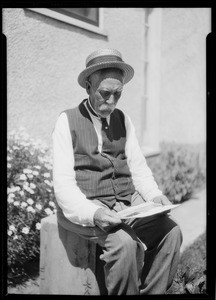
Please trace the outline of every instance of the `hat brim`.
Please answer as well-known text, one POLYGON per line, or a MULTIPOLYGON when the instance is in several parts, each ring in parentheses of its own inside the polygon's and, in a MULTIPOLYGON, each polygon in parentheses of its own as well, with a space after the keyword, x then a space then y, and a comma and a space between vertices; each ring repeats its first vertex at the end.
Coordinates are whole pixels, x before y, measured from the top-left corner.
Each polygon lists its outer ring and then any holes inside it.
POLYGON ((132 78, 134 75, 134 69, 129 65, 123 62, 116 61, 114 62, 106 62, 98 63, 89 67, 88 67, 79 74, 78 79, 78 83, 84 88, 86 88, 86 81, 89 76, 93 73, 101 69, 110 68, 114 68, 121 69, 124 73, 124 84, 128 83, 132 78))

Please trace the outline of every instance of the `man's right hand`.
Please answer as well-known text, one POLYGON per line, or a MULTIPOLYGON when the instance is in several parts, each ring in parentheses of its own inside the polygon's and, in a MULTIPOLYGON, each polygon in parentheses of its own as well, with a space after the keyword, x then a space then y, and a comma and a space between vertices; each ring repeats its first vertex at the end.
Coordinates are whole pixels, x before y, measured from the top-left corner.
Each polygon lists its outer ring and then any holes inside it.
POLYGON ((94 223, 101 229, 106 232, 107 232, 112 228, 122 223, 122 222, 117 213, 107 208, 101 208, 97 209, 94 215, 94 223))

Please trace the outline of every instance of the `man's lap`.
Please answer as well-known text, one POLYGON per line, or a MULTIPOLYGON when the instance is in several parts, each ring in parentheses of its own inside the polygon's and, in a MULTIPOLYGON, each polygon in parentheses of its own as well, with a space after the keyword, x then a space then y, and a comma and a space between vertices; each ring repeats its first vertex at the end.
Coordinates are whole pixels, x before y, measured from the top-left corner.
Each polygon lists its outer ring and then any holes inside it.
MULTIPOLYGON (((67 219, 65 217, 61 211, 58 211, 57 215, 59 224, 64 228, 75 233, 84 238, 97 242, 100 244, 99 239, 104 240, 108 234, 116 232, 116 233, 120 230, 128 231, 129 236, 133 230, 139 239, 146 245, 148 249, 155 247, 164 237, 173 228, 178 225, 170 218, 169 214, 163 214, 145 218, 129 219, 123 221, 123 223, 114 228, 109 232, 106 233, 96 226, 92 227, 82 226, 71 222, 67 219)), ((138 192, 135 192, 132 198, 131 206, 134 206, 143 203, 144 200, 138 192)), ((112 209, 117 212, 122 210, 128 207, 128 203, 124 203, 123 201, 118 201, 112 209)), ((91 200, 102 207, 107 206, 98 200, 91 200)))

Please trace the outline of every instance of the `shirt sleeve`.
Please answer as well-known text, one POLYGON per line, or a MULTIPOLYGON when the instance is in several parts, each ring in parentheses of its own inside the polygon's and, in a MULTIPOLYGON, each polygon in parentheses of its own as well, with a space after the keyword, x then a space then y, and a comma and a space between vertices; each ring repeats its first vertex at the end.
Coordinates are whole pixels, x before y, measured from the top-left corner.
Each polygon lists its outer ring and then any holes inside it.
POLYGON ((56 198, 58 204, 62 210, 65 217, 70 221, 77 224, 84 226, 95 226, 93 218, 95 211, 100 207, 95 204, 91 202, 79 188, 76 181, 74 167, 74 156, 70 131, 68 122, 66 114, 62 113, 57 120, 55 126, 54 130, 52 134, 53 150, 53 178, 54 190, 56 198))
POLYGON ((154 197, 162 195, 162 193, 154 179, 151 169, 148 166, 145 158, 142 152, 135 134, 135 129, 129 116, 125 113, 125 123, 127 135, 126 148, 125 150, 127 158, 128 165, 131 172, 132 178, 135 188, 141 195, 145 201, 151 201, 154 197))

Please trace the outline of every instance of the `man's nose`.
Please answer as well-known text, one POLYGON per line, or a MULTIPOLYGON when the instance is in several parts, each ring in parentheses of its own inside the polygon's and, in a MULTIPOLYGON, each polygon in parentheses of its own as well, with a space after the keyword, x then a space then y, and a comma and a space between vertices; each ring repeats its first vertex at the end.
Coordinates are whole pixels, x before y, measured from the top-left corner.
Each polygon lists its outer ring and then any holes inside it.
POLYGON ((109 104, 114 104, 115 103, 114 96, 112 93, 109 98, 106 102, 109 104))

